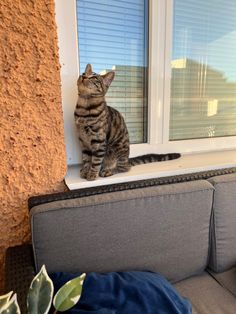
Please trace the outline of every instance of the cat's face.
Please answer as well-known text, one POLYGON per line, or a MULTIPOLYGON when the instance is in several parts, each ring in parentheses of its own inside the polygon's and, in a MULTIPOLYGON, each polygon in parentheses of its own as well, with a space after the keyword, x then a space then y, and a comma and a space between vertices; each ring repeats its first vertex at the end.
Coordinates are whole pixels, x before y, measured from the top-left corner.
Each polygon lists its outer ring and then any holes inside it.
POLYGON ((78 89, 78 94, 86 98, 104 96, 106 93, 110 85, 113 80, 115 74, 113 71, 109 72, 104 75, 100 75, 93 72, 92 71, 92 66, 88 63, 83 74, 79 76, 77 83, 78 89))

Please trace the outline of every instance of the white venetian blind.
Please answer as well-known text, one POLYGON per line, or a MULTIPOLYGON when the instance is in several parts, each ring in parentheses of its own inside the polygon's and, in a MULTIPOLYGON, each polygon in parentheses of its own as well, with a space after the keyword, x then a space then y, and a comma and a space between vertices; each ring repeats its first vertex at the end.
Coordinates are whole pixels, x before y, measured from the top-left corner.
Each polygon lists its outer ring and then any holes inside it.
POLYGON ((146 142, 146 122, 147 100, 147 49, 148 45, 147 40, 148 35, 147 24, 148 11, 146 0, 77 0, 78 46, 79 44, 80 71, 82 74, 87 63, 91 63, 93 67, 93 71, 97 73, 103 73, 111 70, 115 70, 115 78, 106 96, 107 103, 122 113, 125 119, 130 135, 130 139, 132 143, 139 143, 146 142))
POLYGON ((170 140, 174 140, 215 137, 236 135, 236 0, 174 0, 173 29, 173 41, 172 60, 171 65, 172 69, 171 92, 170 125, 170 140))

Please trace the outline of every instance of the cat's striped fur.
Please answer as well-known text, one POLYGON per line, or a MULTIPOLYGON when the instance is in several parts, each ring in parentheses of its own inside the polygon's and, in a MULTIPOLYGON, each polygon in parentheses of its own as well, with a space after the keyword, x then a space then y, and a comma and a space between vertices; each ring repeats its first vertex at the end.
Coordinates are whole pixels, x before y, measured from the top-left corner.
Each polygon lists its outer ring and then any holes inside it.
POLYGON ((82 153, 83 165, 80 173, 82 178, 89 180, 94 180, 99 175, 103 177, 109 176, 119 172, 124 172, 129 170, 133 166, 138 164, 179 158, 180 154, 173 153, 160 155, 156 154, 151 154, 133 158, 129 158, 129 151, 130 147, 128 131, 124 120, 121 114, 116 110, 106 104, 105 95, 114 77, 114 72, 112 71, 104 75, 100 75, 92 72, 92 66, 88 64, 84 72, 79 78, 77 82, 78 88, 78 99, 74 113, 76 125, 78 129, 80 143, 82 148, 82 153))

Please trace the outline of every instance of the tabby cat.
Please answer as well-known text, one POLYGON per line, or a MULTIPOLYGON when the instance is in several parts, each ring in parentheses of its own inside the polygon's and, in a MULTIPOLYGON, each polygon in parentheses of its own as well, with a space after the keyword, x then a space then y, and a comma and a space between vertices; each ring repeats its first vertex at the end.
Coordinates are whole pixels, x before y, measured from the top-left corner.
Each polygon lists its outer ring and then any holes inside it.
POLYGON ((74 114, 75 118, 75 122, 78 129, 80 144, 81 144, 83 165, 80 173, 82 178, 89 180, 95 180, 98 176, 107 177, 119 172, 126 172, 134 165, 158 161, 162 161, 179 158, 180 154, 175 153, 163 154, 151 154, 140 156, 133 158, 129 158, 130 145, 128 131, 124 120, 121 114, 115 109, 107 105, 105 99, 105 95, 114 78, 115 73, 113 71, 109 72, 104 75, 100 75, 92 72, 92 66, 87 64, 85 71, 78 79, 77 83, 78 89, 78 98, 74 114))

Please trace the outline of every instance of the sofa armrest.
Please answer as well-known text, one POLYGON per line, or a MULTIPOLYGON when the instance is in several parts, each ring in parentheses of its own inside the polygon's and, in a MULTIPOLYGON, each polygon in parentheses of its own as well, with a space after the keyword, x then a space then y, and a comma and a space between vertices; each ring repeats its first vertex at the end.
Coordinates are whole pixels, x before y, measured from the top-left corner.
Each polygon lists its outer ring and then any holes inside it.
POLYGON ((24 245, 13 247, 8 248, 6 252, 5 275, 5 292, 14 291, 14 293, 17 293, 17 299, 22 312, 22 313, 26 313, 26 298, 30 284, 32 280, 35 275, 34 262, 33 255, 32 246, 28 244, 29 245, 24 245))

